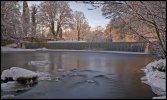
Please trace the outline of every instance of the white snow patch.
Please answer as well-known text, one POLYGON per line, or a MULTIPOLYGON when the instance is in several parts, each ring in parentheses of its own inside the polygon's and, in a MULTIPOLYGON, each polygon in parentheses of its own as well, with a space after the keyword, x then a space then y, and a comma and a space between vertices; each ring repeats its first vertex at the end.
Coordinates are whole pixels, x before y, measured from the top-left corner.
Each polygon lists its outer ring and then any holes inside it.
POLYGON ((4 47, 7 47, 16 48, 18 45, 15 43, 11 43, 13 44, 9 44, 4 47))
POLYGON ((29 89, 30 88, 23 86, 25 85, 20 84, 16 81, 10 81, 6 83, 1 83, 1 91, 6 91, 6 92, 10 91, 11 92, 16 91, 20 91, 29 89))
POLYGON ((147 80, 146 76, 145 76, 141 78, 142 81, 146 81, 147 80))
POLYGON ((49 50, 47 48, 43 47, 44 48, 39 48, 35 50, 37 51, 42 51, 49 50))
POLYGON ((58 40, 60 41, 49 41, 46 43, 69 43, 73 42, 77 43, 84 42, 88 42, 86 41, 81 41, 73 40, 75 41, 65 40, 67 41, 63 40, 58 40))
MULTIPOLYGON (((166 59, 160 59, 160 60, 149 63, 145 68, 146 69, 142 69, 146 75, 147 76, 142 77, 141 80, 142 82, 151 86, 152 90, 155 94, 160 95, 166 98, 166 73, 164 72, 159 71, 156 69, 165 69, 166 65, 166 59)), ((156 97, 153 98, 156 99, 156 97)))
POLYGON ((16 48, 4 47, 1 46, 1 52, 14 51, 37 51, 34 49, 28 49, 16 48))
POLYGON ((3 90, 7 90, 12 88, 15 87, 16 83, 17 85, 17 81, 10 81, 6 83, 1 83, 1 89, 3 90))
POLYGON ((160 96, 158 97, 153 97, 153 99, 166 99, 166 96, 160 96))
POLYGON ((9 69, 3 71, 1 75, 1 79, 4 80, 7 78, 13 78, 11 79, 16 80, 21 77, 22 78, 30 78, 37 77, 38 74, 32 71, 25 69, 17 67, 13 67, 9 69))
POLYGON ((61 72, 65 70, 60 68, 56 70, 59 72, 61 72))
POLYGON ((5 95, 0 98, 2 99, 14 99, 15 96, 13 95, 5 95))
POLYGON ((164 69, 165 69, 166 65, 166 59, 161 59, 157 61, 154 61, 148 64, 145 68, 146 69, 145 72, 146 73, 154 70, 154 68, 159 69, 159 68, 164 69))
POLYGON ((95 83, 96 81, 89 79, 86 81, 89 83, 95 83))
POLYGON ((154 87, 156 87, 162 89, 162 91, 166 91, 166 77, 165 73, 157 71, 151 73, 150 71, 151 74, 148 73, 146 76, 148 80, 149 83, 154 87))
POLYGON ((27 64, 34 66, 39 66, 40 67, 41 66, 45 66, 51 63, 49 62, 51 61, 46 60, 42 60, 44 61, 31 61, 27 64))

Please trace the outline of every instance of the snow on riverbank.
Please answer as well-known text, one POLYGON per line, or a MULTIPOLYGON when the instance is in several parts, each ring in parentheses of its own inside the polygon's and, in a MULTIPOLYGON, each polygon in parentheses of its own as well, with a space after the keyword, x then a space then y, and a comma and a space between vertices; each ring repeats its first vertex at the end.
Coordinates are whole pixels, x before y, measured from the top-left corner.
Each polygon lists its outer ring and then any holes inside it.
POLYGON ((16 81, 21 78, 27 79, 32 78, 37 78, 38 74, 32 71, 25 69, 17 67, 13 67, 9 69, 3 71, 1 75, 1 80, 5 80, 10 78, 16 81))
POLYGON ((13 95, 5 95, 0 97, 2 98, 0 99, 14 99, 15 96, 13 95))
POLYGON ((75 43, 73 42, 77 43, 84 42, 88 42, 86 41, 80 41, 74 40, 72 41, 68 40, 64 41, 66 40, 60 40, 58 41, 49 41, 46 43, 75 43))
POLYGON ((1 47, 1 52, 6 51, 37 51, 34 49, 27 49, 17 48, 5 47, 1 47))
POLYGON ((1 46, 1 52, 15 51, 45 51, 50 50, 44 47, 44 48, 33 49, 29 49, 19 48, 15 48, 3 46, 1 46))
POLYGON ((21 84, 16 81, 10 81, 6 83, 1 83, 1 91, 6 92, 14 92, 27 90, 31 87, 26 87, 25 85, 21 84))
POLYGON ((39 48, 35 50, 37 51, 44 51, 49 50, 47 48, 43 47, 44 48, 39 48))
POLYGON ((15 43, 11 43, 13 44, 9 44, 4 47, 16 48, 18 45, 15 43))
POLYGON ((161 96, 159 97, 153 97, 153 99, 166 99, 166 96, 161 96))
POLYGON ((160 69, 164 71, 165 69, 166 71, 166 59, 160 59, 160 60, 149 63, 144 69, 142 69, 146 75, 147 76, 145 76, 141 78, 142 82, 148 84, 150 86, 151 86, 153 92, 159 96, 160 97, 153 97, 153 99, 164 98, 166 98, 166 72, 164 72, 160 71, 160 69))

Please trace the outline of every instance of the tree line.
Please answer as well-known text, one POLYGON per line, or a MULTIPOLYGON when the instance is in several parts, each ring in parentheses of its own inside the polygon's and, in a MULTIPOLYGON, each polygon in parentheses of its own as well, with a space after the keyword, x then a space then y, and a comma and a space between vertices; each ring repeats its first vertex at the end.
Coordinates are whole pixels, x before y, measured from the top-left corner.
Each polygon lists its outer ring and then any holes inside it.
POLYGON ((30 7, 28 5, 27 1, 17 2, 19 1, 1 1, 1 27, 2 33, 1 31, 2 38, 11 38, 15 39, 19 38, 19 39, 23 38, 27 36, 31 36, 33 37, 38 34, 36 33, 41 33, 43 36, 47 28, 50 33, 51 33, 54 38, 54 39, 61 38, 62 38, 62 34, 63 30, 68 29, 68 28, 73 30, 77 32, 78 36, 78 40, 80 40, 81 36, 81 34, 90 28, 86 19, 83 13, 83 12, 76 11, 72 11, 67 1, 42 1, 39 6, 38 6, 34 4, 30 7), (21 8, 21 2, 23 6, 21 8))
MULTIPOLYGON (((1 23, 2 21, 1 27, 2 33, 1 31, 2 38, 8 38, 12 39, 21 40, 25 37, 29 36, 34 37, 38 36, 45 37, 46 33, 50 33, 47 36, 53 39, 66 39, 77 40, 94 41, 111 40, 118 41, 123 39, 119 37, 123 37, 124 34, 120 34, 119 32, 114 33, 114 32, 111 33, 115 34, 111 37, 108 37, 108 26, 110 26, 110 22, 106 28, 97 25, 93 30, 92 30, 83 12, 78 11, 74 11, 70 8, 69 3, 70 2, 64 1, 42 1, 38 6, 34 4, 30 6, 28 5, 27 1, 1 1, 1 23), (119 38, 114 38, 117 37, 119 38)), ((116 30, 116 27, 111 30, 116 30)))

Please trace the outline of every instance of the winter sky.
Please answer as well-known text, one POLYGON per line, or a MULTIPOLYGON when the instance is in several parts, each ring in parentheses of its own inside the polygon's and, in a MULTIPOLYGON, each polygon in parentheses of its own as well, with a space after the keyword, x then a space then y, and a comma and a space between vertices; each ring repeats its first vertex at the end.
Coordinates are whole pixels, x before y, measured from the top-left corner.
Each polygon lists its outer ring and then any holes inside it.
MULTIPOLYGON (((102 14, 102 13, 100 9, 90 10, 88 10, 88 8, 92 8, 92 7, 91 5, 78 2, 76 2, 72 1, 74 2, 69 2, 70 8, 74 11, 80 11, 84 13, 87 20, 89 24, 93 29, 94 27, 99 25, 100 26, 105 27, 109 21, 109 19, 105 19, 104 15, 103 17, 102 14)), ((34 3, 38 5, 40 4, 40 1, 28 1, 29 6, 32 6, 30 5, 34 3)))

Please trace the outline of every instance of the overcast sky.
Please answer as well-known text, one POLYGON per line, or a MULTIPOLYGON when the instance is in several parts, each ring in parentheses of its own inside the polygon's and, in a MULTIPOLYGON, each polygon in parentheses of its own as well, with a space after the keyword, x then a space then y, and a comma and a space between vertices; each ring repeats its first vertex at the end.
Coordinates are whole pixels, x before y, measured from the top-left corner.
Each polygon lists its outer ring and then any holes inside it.
MULTIPOLYGON (((109 19, 105 19, 103 15, 102 17, 102 13, 100 9, 90 10, 88 10, 88 8, 92 8, 92 6, 87 4, 76 2, 78 3, 74 2, 70 2, 69 4, 71 9, 74 11, 79 11, 83 12, 89 24, 92 28, 99 25, 103 27, 105 27, 109 21, 109 19)), ((35 1, 28 1, 29 6, 31 6, 32 3, 36 3, 38 5, 41 3, 38 1, 39 2, 35 1)))

